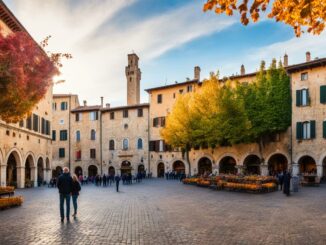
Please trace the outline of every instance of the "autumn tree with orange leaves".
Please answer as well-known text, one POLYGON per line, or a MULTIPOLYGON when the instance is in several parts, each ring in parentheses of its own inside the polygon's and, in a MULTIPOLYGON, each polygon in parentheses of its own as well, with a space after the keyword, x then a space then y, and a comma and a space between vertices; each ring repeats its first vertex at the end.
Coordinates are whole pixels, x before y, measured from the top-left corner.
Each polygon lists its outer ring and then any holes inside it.
POLYGON ((292 26, 298 38, 305 31, 315 34, 319 34, 325 29, 326 15, 326 0, 276 0, 272 1, 268 0, 256 0, 252 1, 246 0, 241 1, 235 0, 207 0, 203 9, 205 11, 213 10, 218 14, 224 13, 230 17, 235 11, 239 12, 241 24, 247 25, 251 21, 256 22, 259 20, 261 13, 266 11, 269 5, 271 5, 271 10, 268 14, 268 17, 292 26))
POLYGON ((43 98, 52 82, 53 76, 60 74, 59 69, 62 66, 61 61, 62 58, 71 58, 71 54, 53 53, 47 53, 42 49, 47 46, 50 36, 45 39, 39 46, 26 32, 17 32, 7 35, 3 35, 0 31, 0 119, 8 123, 15 123, 27 116, 38 102, 43 98))

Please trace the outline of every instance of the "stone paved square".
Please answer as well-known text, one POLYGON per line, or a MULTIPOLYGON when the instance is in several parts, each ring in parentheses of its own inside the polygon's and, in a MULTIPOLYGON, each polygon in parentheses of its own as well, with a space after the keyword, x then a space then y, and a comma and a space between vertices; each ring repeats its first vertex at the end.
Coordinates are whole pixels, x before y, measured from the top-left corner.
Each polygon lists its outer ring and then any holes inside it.
POLYGON ((322 185, 318 188, 302 188, 290 197, 285 197, 281 191, 267 194, 250 194, 219 191, 193 186, 184 185, 177 181, 158 180, 153 179, 129 186, 121 186, 121 193, 116 193, 113 187, 97 187, 90 185, 83 187, 79 201, 79 214, 76 220, 71 219, 70 223, 61 223, 59 213, 59 198, 57 189, 44 187, 38 188, 17 190, 15 195, 23 195, 25 199, 23 206, 6 210, 0 212, 1 227, 0 231, 1 243, 6 245, 15 244, 322 244, 326 244, 326 186, 322 185))

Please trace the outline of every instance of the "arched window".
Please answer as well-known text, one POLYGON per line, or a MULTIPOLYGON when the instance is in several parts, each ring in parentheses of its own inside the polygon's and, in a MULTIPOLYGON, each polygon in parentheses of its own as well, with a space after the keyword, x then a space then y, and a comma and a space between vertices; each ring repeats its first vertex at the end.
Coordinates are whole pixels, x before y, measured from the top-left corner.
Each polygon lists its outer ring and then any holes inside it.
POLYGON ((115 144, 114 140, 110 140, 109 143, 109 150, 114 150, 115 146, 115 144))
POLYGON ((128 150, 129 146, 129 144, 128 139, 123 139, 123 150, 128 150))
POLYGON ((76 132, 76 141, 80 141, 80 131, 78 129, 76 132))
POLYGON ((303 139, 310 139, 311 137, 311 127, 310 122, 303 122, 303 139))
POLYGON ((139 138, 137 142, 137 149, 143 149, 143 142, 141 138, 139 138))
POLYGON ((95 140, 96 138, 96 133, 94 129, 92 129, 91 132, 91 140, 95 140))

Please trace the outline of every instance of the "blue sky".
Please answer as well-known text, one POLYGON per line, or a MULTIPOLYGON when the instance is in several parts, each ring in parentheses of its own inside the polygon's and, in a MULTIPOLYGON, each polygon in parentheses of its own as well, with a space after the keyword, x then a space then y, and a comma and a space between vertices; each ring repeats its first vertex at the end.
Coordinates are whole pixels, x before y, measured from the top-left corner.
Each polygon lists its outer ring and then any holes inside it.
MULTIPOLYGON (((304 62, 305 52, 309 50, 313 57, 326 57, 326 36, 324 32, 321 36, 304 35, 300 38, 296 38, 291 27, 265 19, 256 24, 251 24, 245 27, 239 23, 238 16, 228 17, 202 12, 203 0, 79 0, 72 1, 66 0, 5 0, 5 2, 36 40, 41 40, 48 35, 52 35, 49 48, 53 51, 61 51, 73 53, 73 59, 64 63, 62 74, 58 79, 65 79, 66 83, 56 85, 54 89, 55 93, 77 93, 80 97, 80 101, 86 99, 89 104, 99 104, 99 96, 104 96, 105 102, 114 105, 124 105, 126 101, 126 81, 124 73, 128 53, 135 51, 140 58, 140 67, 142 71, 142 89, 183 81, 188 77, 193 79, 193 67, 197 65, 201 67, 201 78, 208 77, 209 72, 219 70, 222 76, 239 73, 241 64, 245 64, 246 72, 254 72, 263 58, 268 62, 273 58, 281 59, 285 52, 289 55, 289 64, 304 62)), ((142 102, 148 102, 148 96, 142 90, 142 102)))

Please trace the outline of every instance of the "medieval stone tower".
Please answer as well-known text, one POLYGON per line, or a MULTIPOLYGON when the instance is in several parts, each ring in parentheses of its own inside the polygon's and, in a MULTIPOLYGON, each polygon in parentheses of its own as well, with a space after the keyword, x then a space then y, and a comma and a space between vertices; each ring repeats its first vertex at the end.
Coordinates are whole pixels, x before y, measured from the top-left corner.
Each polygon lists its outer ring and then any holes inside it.
POLYGON ((128 105, 132 105, 139 104, 140 102, 140 88, 141 72, 138 66, 139 57, 135 54, 134 53, 132 54, 128 54, 128 65, 125 69, 125 72, 127 80, 127 103, 128 105))

